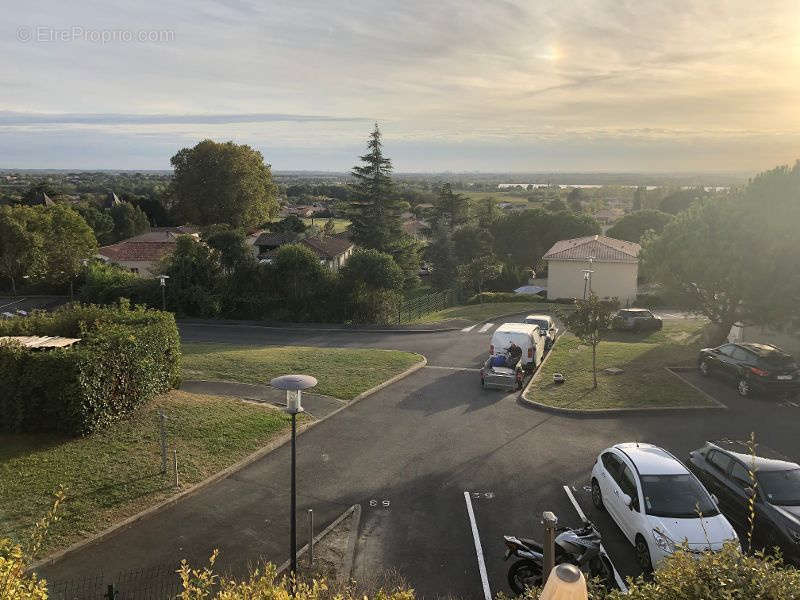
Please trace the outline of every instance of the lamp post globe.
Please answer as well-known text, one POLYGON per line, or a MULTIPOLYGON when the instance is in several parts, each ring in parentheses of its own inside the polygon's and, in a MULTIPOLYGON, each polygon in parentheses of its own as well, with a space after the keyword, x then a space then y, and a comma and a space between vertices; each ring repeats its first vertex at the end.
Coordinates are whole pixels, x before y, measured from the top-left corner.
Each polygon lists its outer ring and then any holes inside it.
POLYGON ((269 382, 272 388, 286 390, 287 405, 285 411, 291 415, 291 474, 290 537, 290 584, 294 593, 296 583, 297 563, 296 522, 296 415, 303 411, 301 399, 302 390, 311 388, 317 385, 317 379, 311 376, 299 374, 291 374, 274 378, 269 382))

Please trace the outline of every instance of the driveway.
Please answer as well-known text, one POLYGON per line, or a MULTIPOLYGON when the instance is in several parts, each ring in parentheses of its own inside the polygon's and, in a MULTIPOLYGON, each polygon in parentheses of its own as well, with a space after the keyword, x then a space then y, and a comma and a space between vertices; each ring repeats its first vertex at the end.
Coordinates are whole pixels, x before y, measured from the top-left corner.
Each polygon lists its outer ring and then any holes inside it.
MULTIPOLYGON (((541 537, 540 515, 552 509, 564 524, 578 524, 576 513, 562 486, 570 486, 583 509, 597 524, 615 563, 623 574, 636 574, 632 551, 608 516, 593 512, 586 489, 592 464, 600 450, 620 441, 641 440, 664 446, 681 458, 708 439, 723 437, 746 438, 752 431, 789 457, 799 455, 793 409, 778 406, 766 411, 761 404, 740 403, 727 411, 681 415, 583 418, 548 414, 518 404, 515 394, 480 389, 476 369, 487 353, 492 326, 429 334, 289 331, 221 325, 181 325, 183 341, 195 341, 331 347, 376 347, 415 351, 427 355, 429 366, 335 415, 303 434, 298 441, 298 511, 314 508, 319 530, 352 504, 361 503, 363 512, 354 576, 363 577, 385 568, 396 568, 424 598, 451 594, 467 599, 484 597, 464 491, 469 492, 485 559, 490 593, 508 592, 502 534, 541 537)), ((243 574, 248 564, 263 558, 280 564, 288 558, 289 451, 284 446, 233 475, 41 571, 53 580, 97 575, 98 565, 107 573, 173 563, 183 557, 202 563, 213 548, 221 549, 221 568, 243 574)), ((306 536, 301 520, 299 538, 306 536)))

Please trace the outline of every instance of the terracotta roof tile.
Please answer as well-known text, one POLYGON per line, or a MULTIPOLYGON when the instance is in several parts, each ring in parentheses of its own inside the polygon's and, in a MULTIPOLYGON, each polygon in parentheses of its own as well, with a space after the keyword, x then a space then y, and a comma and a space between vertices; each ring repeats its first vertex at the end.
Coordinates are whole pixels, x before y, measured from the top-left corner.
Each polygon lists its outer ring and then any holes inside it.
POLYGON ((176 246, 176 242, 149 242, 123 241, 116 244, 102 247, 98 250, 98 254, 114 261, 155 261, 159 260, 166 255, 174 252, 176 246))
POLYGON ((639 244, 634 243, 603 236, 596 235, 586 237, 557 241, 544 256, 544 260, 563 260, 586 261, 588 256, 595 256, 595 262, 638 263, 638 255, 641 248, 639 244))

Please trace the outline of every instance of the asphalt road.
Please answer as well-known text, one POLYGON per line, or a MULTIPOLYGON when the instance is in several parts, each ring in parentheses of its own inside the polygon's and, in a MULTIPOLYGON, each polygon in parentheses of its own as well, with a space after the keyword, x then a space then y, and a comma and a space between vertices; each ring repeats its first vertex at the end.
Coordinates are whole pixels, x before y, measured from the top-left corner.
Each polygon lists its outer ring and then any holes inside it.
MULTIPOLYGON (((698 379, 694 383, 728 404, 729 410, 688 414, 588 418, 554 415, 519 405, 515 394, 481 389, 476 370, 488 351, 490 329, 422 334, 291 331, 219 325, 181 325, 182 340, 263 345, 304 345, 326 347, 373 347, 416 351, 425 355, 430 366, 333 416, 301 436, 298 442, 298 514, 313 507, 320 530, 350 505, 361 502, 363 513, 355 567, 357 577, 372 577, 380 569, 396 568, 424 598, 452 595, 467 599, 484 597, 464 492, 470 492, 492 595, 508 591, 502 534, 541 537, 541 511, 553 510, 563 524, 577 524, 578 518, 562 487, 569 485, 589 517, 596 522, 617 568, 625 575, 637 574, 631 549, 609 517, 593 510, 586 488, 593 461, 601 450, 620 441, 648 441, 665 447, 682 457, 708 439, 724 437, 746 438, 752 430, 760 440, 789 456, 800 456, 796 424, 800 408, 775 402, 739 399, 731 389, 715 381, 698 379)), ((100 563, 106 572, 171 563, 182 557, 201 563, 213 548, 221 548, 221 567, 240 573, 262 557, 281 564, 288 556, 288 448, 284 447, 196 494, 42 570, 51 581, 95 574, 100 563)), ((306 536, 302 520, 298 535, 306 536)))

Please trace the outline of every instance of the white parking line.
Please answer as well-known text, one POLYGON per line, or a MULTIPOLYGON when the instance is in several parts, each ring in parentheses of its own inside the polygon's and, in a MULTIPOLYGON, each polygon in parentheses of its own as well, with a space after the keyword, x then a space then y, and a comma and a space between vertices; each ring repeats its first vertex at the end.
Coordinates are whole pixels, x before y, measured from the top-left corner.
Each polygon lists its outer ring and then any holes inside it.
POLYGON ((495 324, 491 323, 486 323, 486 324, 482 326, 479 330, 480 333, 482 333, 487 331, 495 324))
POLYGON ((479 570, 481 578, 485 600, 492 600, 484 559, 482 547, 474 514, 469 491, 465 491, 464 496, 471 527, 478 563, 479 570))
MULTIPOLYGON (((623 593, 628 594, 628 589, 623 579, 619 573, 610 556, 601 544, 601 547, 606 554, 612 567, 614 573, 614 577, 619 588, 623 593)), ((582 521, 587 521, 585 514, 575 498, 570 488, 565 484, 563 488, 579 517, 582 521)))
POLYGON ((574 496, 571 489, 566 485, 564 485, 563 488, 572 504, 578 514, 579 518, 583 521, 587 521, 588 520, 574 496))
POLYGON ((474 325, 469 326, 462 329, 460 330, 463 332, 469 332, 478 324, 474 324, 474 325))

